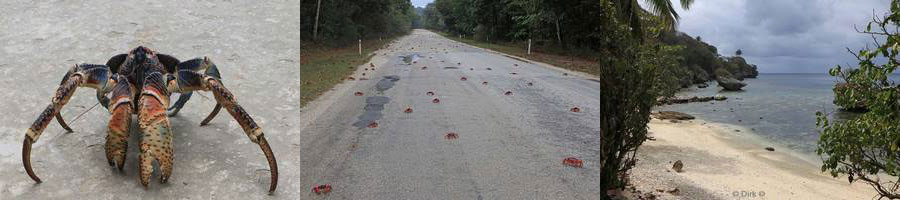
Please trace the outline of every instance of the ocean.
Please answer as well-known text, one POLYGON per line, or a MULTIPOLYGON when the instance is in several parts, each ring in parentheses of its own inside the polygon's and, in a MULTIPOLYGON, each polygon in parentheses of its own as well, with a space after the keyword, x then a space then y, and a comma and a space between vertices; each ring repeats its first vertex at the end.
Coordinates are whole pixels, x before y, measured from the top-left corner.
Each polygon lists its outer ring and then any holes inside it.
MULTIPOLYGON (((728 100, 660 106, 654 110, 669 110, 687 113, 706 121, 741 126, 751 130, 753 134, 801 153, 815 155, 816 145, 819 138, 821 129, 816 126, 816 112, 828 113, 831 119, 849 119, 859 114, 841 111, 832 103, 834 95, 832 89, 838 78, 822 73, 820 74, 761 74, 755 79, 745 79, 744 82, 748 84, 742 91, 724 91, 713 81, 708 88, 696 88, 696 86, 678 92, 676 96, 701 96, 724 95, 728 100)), ((900 80, 897 75, 893 75, 891 80, 900 80)))

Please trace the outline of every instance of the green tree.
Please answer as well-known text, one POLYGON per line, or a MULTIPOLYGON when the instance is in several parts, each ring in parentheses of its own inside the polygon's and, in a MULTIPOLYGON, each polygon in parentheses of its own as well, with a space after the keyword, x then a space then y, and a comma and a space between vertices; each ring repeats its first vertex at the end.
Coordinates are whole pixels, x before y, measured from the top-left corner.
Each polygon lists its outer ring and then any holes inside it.
POLYGON ((742 53, 741 49, 738 49, 735 53, 736 56, 741 56, 742 54, 742 53))
MULTIPOLYGON (((900 180, 900 133, 900 87, 887 78, 895 71, 900 63, 897 57, 900 50, 900 34, 896 28, 900 23, 900 0, 893 0, 890 4, 890 12, 881 18, 875 17, 861 33, 871 35, 874 41, 874 49, 864 48, 852 54, 858 59, 858 67, 852 70, 845 80, 850 86, 859 86, 864 89, 835 90, 837 96, 846 95, 865 101, 869 111, 855 118, 842 121, 829 120, 828 115, 817 111, 817 125, 823 128, 822 134, 818 143, 817 153, 824 158, 821 170, 830 172, 831 176, 847 175, 850 182, 862 181, 872 186, 881 198, 899 199, 900 195, 898 191, 900 180)), ((838 65, 830 70, 829 74, 833 76, 841 75, 842 67, 838 65)))
MULTIPOLYGON (((641 7, 637 0, 613 0, 617 2, 619 14, 618 15, 621 20, 628 22, 634 34, 641 36, 644 30, 641 15, 645 10, 641 7)), ((668 30, 675 30, 677 23, 680 18, 679 14, 675 11, 675 7, 670 0, 645 0, 645 2, 648 6, 651 13, 661 18, 663 26, 668 30)), ((683 9, 688 10, 695 0, 680 0, 680 3, 683 9)))
POLYGON ((313 42, 330 46, 344 46, 355 43, 358 39, 376 39, 403 35, 410 31, 417 16, 409 0, 301 0, 301 29, 306 31, 301 32, 301 38, 307 40, 312 38, 313 42))
MULTIPOLYGON (((632 31, 629 25, 620 22, 615 15, 617 7, 613 2, 607 2, 602 9, 604 18, 596 19, 604 25, 599 27, 605 36, 604 48, 600 52, 601 60, 599 64, 600 76, 600 113, 605 113, 600 119, 600 172, 600 190, 605 191, 624 188, 626 177, 636 162, 635 156, 638 149, 647 138, 647 125, 652 107, 657 104, 657 99, 671 96, 675 90, 677 79, 669 74, 679 66, 677 52, 680 47, 663 44, 650 38, 641 38, 632 31)), ((658 34, 667 29, 661 18, 648 18, 643 23, 647 33, 658 34)))

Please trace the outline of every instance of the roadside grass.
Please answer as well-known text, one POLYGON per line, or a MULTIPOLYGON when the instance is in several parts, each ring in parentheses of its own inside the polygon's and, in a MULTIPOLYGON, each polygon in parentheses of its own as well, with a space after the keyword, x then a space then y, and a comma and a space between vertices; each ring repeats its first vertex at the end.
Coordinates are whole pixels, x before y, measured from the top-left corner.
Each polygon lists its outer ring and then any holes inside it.
POLYGON ((448 33, 433 31, 445 37, 456 41, 461 42, 478 47, 492 50, 536 61, 571 70, 588 73, 594 75, 599 75, 599 70, 597 67, 597 62, 595 58, 591 58, 584 56, 579 56, 574 53, 565 52, 566 50, 554 47, 532 45, 532 53, 528 56, 527 49, 527 42, 510 42, 490 43, 469 38, 462 38, 450 35, 448 33))
POLYGON ((372 56, 372 52, 382 48, 398 37, 388 39, 363 41, 362 46, 362 55, 359 55, 357 43, 347 47, 334 48, 312 42, 305 42, 302 46, 300 66, 300 101, 301 107, 312 101, 332 88, 354 72, 357 67, 369 61, 372 56))

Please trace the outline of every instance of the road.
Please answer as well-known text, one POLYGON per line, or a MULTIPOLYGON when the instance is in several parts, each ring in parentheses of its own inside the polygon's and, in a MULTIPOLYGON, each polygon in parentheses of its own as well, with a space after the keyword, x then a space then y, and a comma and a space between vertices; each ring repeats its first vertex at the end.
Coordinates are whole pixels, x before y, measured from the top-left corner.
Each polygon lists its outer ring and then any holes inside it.
POLYGON ((0 62, 0 99, 0 167, 0 199, 269 199, 278 198, 289 199, 309 193, 310 186, 298 184, 300 159, 291 156, 301 139, 298 128, 299 96, 297 75, 299 71, 299 4, 295 1, 281 0, 261 2, 246 0, 217 1, 122 1, 112 0, 90 1, 35 1, 12 0, 0 2, 0 62), (80 88, 61 113, 75 131, 67 134, 54 120, 31 151, 34 170, 45 182, 37 184, 26 175, 21 160, 22 143, 26 130, 48 104, 65 72, 76 63, 104 63, 112 56, 132 49, 142 44, 160 52, 173 55, 183 60, 207 55, 217 64, 222 74, 224 84, 263 129, 278 160, 280 172, 279 187, 274 196, 267 195, 270 180, 267 163, 258 146, 250 142, 237 123, 224 111, 207 126, 200 127, 199 123, 212 109, 215 103, 211 93, 203 92, 194 95, 177 117, 170 118, 175 137, 174 170, 168 184, 160 184, 156 174, 147 189, 138 182, 138 131, 133 131, 123 174, 107 164, 104 147, 110 113, 101 106, 90 109, 96 102, 93 89, 80 88))
POLYGON ((357 80, 347 80, 301 110, 300 132, 306 137, 300 145, 303 150, 297 154, 302 160, 303 185, 330 184, 334 189, 331 193, 320 197, 327 199, 597 199, 601 192, 597 189, 599 169, 597 162, 599 121, 599 84, 595 78, 477 48, 447 39, 426 30, 414 30, 411 35, 403 37, 375 54, 371 61, 375 71, 367 63, 352 75, 357 80), (584 168, 565 167, 561 161, 570 155, 585 160, 584 168), (412 64, 406 64, 400 56, 419 54, 412 64), (458 133, 458 139, 445 139, 447 132, 458 133), (580 107, 580 112, 570 112, 573 107, 580 107), (372 122, 379 124, 374 128, 367 127, 372 122), (403 112, 410 107, 414 112, 403 112), (431 90, 435 96, 426 95, 431 90), (439 103, 431 102, 438 97, 439 103))

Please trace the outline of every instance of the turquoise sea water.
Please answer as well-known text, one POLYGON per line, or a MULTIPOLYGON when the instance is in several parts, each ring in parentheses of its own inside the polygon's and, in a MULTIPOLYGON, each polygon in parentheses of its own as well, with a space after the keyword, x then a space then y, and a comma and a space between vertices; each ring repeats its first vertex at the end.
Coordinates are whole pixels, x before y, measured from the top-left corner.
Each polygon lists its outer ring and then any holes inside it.
MULTIPOLYGON (((701 89, 694 87, 679 92, 677 96, 708 96, 720 94, 728 97, 728 101, 719 101, 662 106, 655 110, 669 110, 687 113, 706 121, 736 125, 746 127, 763 138, 803 153, 814 154, 820 130, 815 123, 817 110, 828 113, 834 118, 842 119, 851 118, 857 114, 840 111, 832 102, 834 94, 831 89, 839 79, 823 74, 761 74, 755 79, 744 79, 748 84, 743 91, 735 92, 723 91, 712 81, 709 87, 701 89)), ((891 80, 900 80, 900 76, 891 76, 891 80)))

